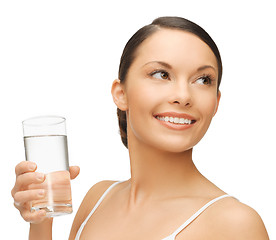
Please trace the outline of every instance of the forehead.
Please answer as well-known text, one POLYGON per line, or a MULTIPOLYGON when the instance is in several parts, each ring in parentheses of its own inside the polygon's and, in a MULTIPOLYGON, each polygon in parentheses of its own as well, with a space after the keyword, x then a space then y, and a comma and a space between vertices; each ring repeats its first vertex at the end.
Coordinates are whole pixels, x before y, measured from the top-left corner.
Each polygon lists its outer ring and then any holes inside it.
POLYGON ((168 29, 161 29, 156 32, 149 37, 141 44, 137 50, 134 62, 133 64, 141 64, 152 61, 162 61, 167 62, 172 65, 176 67, 180 67, 182 69, 190 69, 197 68, 204 65, 213 65, 217 70, 217 63, 216 58, 210 47, 197 36, 191 33, 180 30, 168 29))

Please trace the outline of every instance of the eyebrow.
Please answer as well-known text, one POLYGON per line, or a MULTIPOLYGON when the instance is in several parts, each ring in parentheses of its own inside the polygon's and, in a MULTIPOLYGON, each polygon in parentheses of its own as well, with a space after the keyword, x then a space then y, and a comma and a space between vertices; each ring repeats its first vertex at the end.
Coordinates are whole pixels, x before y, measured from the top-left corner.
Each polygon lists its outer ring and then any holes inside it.
POLYGON ((158 64, 163 66, 169 69, 172 69, 172 66, 169 64, 165 62, 159 61, 152 61, 150 62, 149 62, 143 65, 144 66, 151 64, 158 64))
MULTIPOLYGON (((174 68, 169 64, 165 62, 159 61, 153 61, 149 62, 143 65, 145 66, 149 64, 158 64, 163 66, 169 69, 170 69, 174 68)), ((208 68, 210 68, 214 70, 215 72, 216 70, 216 68, 214 66, 210 65, 204 65, 200 67, 197 70, 197 72, 204 70, 208 68)))
POLYGON ((207 69, 207 68, 211 68, 215 71, 216 71, 215 67, 214 67, 211 65, 205 65, 200 67, 196 70, 199 71, 201 71, 207 69))

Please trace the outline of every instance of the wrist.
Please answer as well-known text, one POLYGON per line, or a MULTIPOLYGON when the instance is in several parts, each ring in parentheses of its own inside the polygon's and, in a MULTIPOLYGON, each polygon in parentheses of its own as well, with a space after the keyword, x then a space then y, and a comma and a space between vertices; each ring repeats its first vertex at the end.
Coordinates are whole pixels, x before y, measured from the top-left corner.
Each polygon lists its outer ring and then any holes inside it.
POLYGON ((36 239, 45 240, 51 240, 52 238, 52 230, 53 218, 44 218, 46 219, 39 223, 30 223, 29 240, 38 240, 36 239))

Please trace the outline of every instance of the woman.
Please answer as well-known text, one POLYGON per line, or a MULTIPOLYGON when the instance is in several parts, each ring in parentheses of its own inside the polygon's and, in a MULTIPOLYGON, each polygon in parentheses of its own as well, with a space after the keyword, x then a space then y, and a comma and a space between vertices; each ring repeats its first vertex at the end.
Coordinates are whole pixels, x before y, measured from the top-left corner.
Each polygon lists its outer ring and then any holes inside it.
MULTIPOLYGON (((204 177, 197 169, 192 159, 192 149, 203 137, 217 111, 221 94, 219 89, 222 73, 222 65, 219 51, 210 36, 199 26, 185 19, 176 17, 166 17, 157 19, 134 34, 127 44, 122 55, 119 71, 119 78, 112 83, 112 93, 114 101, 117 106, 122 141, 129 151, 131 170, 131 178, 124 182, 103 181, 94 185, 87 193, 75 217, 69 239, 95 239, 134 240, 148 239, 152 240, 213 239, 249 239, 254 240, 269 239, 262 220, 254 210, 228 195, 204 177)), ((31 213, 26 206, 29 201, 43 197, 36 192, 28 192, 27 188, 28 184, 45 180, 43 176, 39 181, 36 177, 35 166, 30 170, 31 163, 23 162, 16 167, 17 179, 12 195, 24 219, 31 222, 30 239, 51 239, 52 220, 46 218, 43 211, 31 213)), ((70 167, 71 178, 75 178, 80 170, 76 167, 70 167)))

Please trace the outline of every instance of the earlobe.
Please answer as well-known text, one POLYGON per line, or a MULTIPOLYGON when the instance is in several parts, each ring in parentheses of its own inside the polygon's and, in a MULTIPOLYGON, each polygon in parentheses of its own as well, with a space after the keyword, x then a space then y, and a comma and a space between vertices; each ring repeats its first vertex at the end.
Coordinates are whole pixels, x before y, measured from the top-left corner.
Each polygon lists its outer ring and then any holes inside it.
POLYGON ((221 92, 219 91, 218 90, 217 97, 217 102, 215 110, 213 115, 214 117, 217 112, 220 100, 221 96, 221 92))
POLYGON ((124 87, 121 83, 119 79, 117 79, 113 81, 111 91, 113 99, 114 102, 119 109, 123 111, 126 111, 128 108, 127 104, 127 100, 125 91, 124 87))

